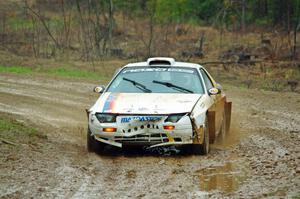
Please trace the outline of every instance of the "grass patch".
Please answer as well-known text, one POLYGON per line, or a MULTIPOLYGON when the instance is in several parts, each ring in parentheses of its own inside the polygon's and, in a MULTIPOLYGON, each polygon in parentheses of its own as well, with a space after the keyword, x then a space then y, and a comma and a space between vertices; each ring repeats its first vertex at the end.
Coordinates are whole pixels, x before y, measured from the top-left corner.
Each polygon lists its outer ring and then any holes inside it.
POLYGON ((32 68, 20 66, 8 66, 10 67, 0 65, 0 73, 4 73, 25 74, 25 75, 32 74, 41 74, 53 76, 64 77, 82 78, 89 79, 97 80, 106 78, 103 75, 98 72, 94 72, 81 69, 79 69, 68 67, 43 68, 41 67, 32 68))
POLYGON ((292 197, 292 199, 300 199, 300 193, 297 193, 297 195, 292 197))
POLYGON ((16 31, 23 29, 33 29, 33 23, 29 20, 18 18, 10 18, 8 21, 8 25, 11 30, 16 31))
MULTIPOLYGON (((12 17, 8 19, 7 24, 10 29, 14 31, 18 31, 24 29, 33 30, 34 26, 34 25, 31 20, 19 18, 13 17, 12 17)), ((63 24, 63 20, 57 17, 51 19, 47 21, 46 20, 47 25, 51 28, 55 28, 60 30, 61 29, 64 27, 63 24)), ((41 24, 36 24, 41 28, 43 28, 41 24)))
POLYGON ((34 71, 30 68, 22 67, 14 66, 10 67, 0 66, 0 72, 3 73, 9 73, 24 74, 29 74, 33 72, 34 71))
POLYGON ((20 132, 25 132, 23 133, 30 137, 37 135, 37 130, 31 127, 27 127, 23 124, 13 119, 9 118, 5 118, 4 119, 2 115, 0 119, 0 129, 1 135, 4 132, 9 132, 13 131, 20 132))
POLYGON ((37 129, 33 127, 28 124, 26 124, 15 119, 10 115, 1 113, 0 116, 0 139, 2 139, 10 141, 14 143, 33 143, 38 139, 42 139, 46 138, 46 136, 40 133, 37 129))

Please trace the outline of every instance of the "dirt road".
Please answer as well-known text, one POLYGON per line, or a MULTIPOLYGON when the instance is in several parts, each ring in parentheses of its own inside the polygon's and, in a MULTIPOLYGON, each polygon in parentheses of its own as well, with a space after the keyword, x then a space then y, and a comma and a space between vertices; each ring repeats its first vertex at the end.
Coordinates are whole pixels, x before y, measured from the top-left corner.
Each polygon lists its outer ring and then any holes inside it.
POLYGON ((208 156, 195 156, 173 149, 166 150, 113 152, 111 148, 101 155, 86 152, 85 140, 86 118, 84 110, 96 100, 97 95, 91 92, 95 84, 77 80, 60 79, 0 74, 0 112, 6 112, 14 114, 19 120, 27 121, 35 125, 49 137, 46 143, 37 143, 34 148, 24 146, 18 155, 12 159, 11 154, 2 154, 4 161, 0 162, 0 198, 7 198, 154 198, 203 198, 210 197, 214 198, 227 197, 234 198, 247 197, 291 197, 300 195, 300 95, 293 93, 283 93, 254 90, 245 90, 233 87, 227 90, 227 94, 233 102, 233 124, 231 133, 225 141, 215 144, 208 156))

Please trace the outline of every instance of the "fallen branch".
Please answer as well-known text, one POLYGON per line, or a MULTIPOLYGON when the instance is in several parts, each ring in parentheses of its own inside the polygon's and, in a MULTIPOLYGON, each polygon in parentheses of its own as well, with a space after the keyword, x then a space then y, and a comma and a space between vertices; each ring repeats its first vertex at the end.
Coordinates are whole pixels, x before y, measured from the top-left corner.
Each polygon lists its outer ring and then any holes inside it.
POLYGON ((7 144, 14 146, 15 146, 19 145, 15 143, 2 138, 0 138, 1 142, 7 144))
POLYGON ((210 61, 199 63, 200 65, 213 64, 248 64, 259 63, 263 62, 260 60, 250 60, 248 61, 210 61))

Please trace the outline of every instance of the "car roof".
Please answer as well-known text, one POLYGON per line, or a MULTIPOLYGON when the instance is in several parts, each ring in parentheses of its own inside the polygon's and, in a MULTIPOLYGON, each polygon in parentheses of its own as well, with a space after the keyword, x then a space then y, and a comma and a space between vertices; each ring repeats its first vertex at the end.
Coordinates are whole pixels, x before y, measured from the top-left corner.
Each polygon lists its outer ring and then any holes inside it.
POLYGON ((139 67, 146 66, 144 67, 150 66, 148 67, 154 66, 171 67, 180 67, 197 68, 202 68, 202 66, 198 64, 194 63, 186 62, 181 62, 175 61, 175 59, 174 58, 164 57, 152 57, 154 58, 149 58, 148 60, 144 62, 140 62, 130 63, 124 66, 125 67, 139 67), (150 64, 154 62, 157 61, 157 64, 150 64), (169 64, 162 64, 162 62, 166 62, 169 64))

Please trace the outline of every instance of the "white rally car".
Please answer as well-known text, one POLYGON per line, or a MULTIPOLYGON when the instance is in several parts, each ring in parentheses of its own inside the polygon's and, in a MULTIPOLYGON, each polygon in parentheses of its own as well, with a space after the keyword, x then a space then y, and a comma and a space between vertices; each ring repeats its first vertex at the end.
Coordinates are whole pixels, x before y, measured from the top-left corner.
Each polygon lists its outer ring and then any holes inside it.
POLYGON ((102 94, 94 105, 87 111, 88 119, 87 147, 89 151, 97 151, 102 149, 106 144, 120 147, 127 145, 140 145, 152 147, 175 145, 190 145, 195 153, 200 154, 207 154, 209 151, 209 144, 214 142, 215 138, 221 133, 223 137, 229 129, 231 114, 231 102, 227 102, 225 94, 220 85, 216 83, 207 71, 200 65, 192 63, 178 62, 171 58, 158 57, 154 58, 150 58, 145 62, 131 63, 121 68, 113 78, 107 87, 101 86, 95 87, 94 91, 102 94))

